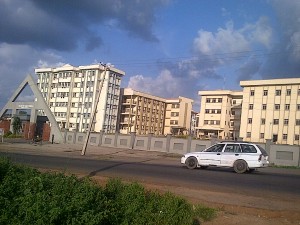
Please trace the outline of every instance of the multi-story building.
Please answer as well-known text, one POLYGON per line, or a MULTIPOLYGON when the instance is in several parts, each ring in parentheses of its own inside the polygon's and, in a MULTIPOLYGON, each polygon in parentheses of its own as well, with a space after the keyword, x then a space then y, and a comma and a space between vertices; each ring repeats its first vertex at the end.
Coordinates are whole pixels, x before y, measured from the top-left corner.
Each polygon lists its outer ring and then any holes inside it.
POLYGON ((166 99, 166 108, 165 121, 164 134, 183 135, 190 134, 191 130, 191 117, 193 100, 191 99, 179 96, 179 98, 175 99, 166 99))
POLYGON ((155 135, 163 135, 163 131, 165 118, 165 108, 166 106, 165 99, 145 93, 128 88, 122 89, 121 93, 122 91, 120 118, 120 133, 125 134, 132 132, 134 132, 138 135, 143 135, 151 133, 155 135))
POLYGON ((235 139, 239 137, 240 122, 243 93, 241 91, 219 90, 214 91, 199 91, 198 93, 201 97, 201 105, 199 117, 198 132, 198 138, 209 139, 213 137, 221 139, 235 139))
POLYGON ((38 78, 37 84, 41 92, 55 117, 56 120, 61 128, 74 131, 86 131, 92 121, 93 111, 95 115, 92 126, 92 131, 98 132, 101 130, 105 132, 112 133, 116 131, 117 125, 117 119, 119 104, 121 77, 126 74, 120 70, 103 64, 99 64, 75 67, 68 64, 57 68, 39 68, 34 70, 38 78))
POLYGON ((274 142, 281 144, 295 144, 299 145, 300 125, 300 78, 291 78, 287 79, 256 80, 248 81, 241 81, 240 84, 243 88, 243 105, 242 110, 240 135, 245 141, 260 142, 265 142, 266 139, 270 139, 274 142))

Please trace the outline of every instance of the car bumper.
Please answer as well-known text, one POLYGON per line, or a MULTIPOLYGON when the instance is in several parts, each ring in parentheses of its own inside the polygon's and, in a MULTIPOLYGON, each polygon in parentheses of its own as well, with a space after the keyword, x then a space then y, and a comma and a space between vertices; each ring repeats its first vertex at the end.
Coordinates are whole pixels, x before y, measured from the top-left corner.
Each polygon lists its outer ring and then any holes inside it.
POLYGON ((185 164, 186 158, 185 157, 181 157, 181 164, 185 164))
POLYGON ((248 164, 249 168, 264 168, 269 166, 269 162, 267 161, 259 161, 261 162, 250 163, 248 164))

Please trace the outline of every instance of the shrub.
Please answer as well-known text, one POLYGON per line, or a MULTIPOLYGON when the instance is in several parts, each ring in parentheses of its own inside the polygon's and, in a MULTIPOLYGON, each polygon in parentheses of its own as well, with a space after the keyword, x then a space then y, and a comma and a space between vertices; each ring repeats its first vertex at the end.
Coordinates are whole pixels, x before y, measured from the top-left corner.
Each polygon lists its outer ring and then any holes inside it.
POLYGON ((109 180, 105 187, 101 187, 95 184, 92 180, 86 179, 79 179, 74 176, 67 176, 61 173, 56 174, 46 173, 41 173, 35 169, 23 166, 11 164, 8 159, 0 158, 0 224, 77 224, 136 225, 140 224, 167 225, 185 225, 194 224, 196 217, 206 220, 213 218, 215 210, 199 206, 193 207, 184 199, 177 197, 170 193, 162 194, 145 190, 144 187, 137 183, 125 184, 118 179, 109 180))

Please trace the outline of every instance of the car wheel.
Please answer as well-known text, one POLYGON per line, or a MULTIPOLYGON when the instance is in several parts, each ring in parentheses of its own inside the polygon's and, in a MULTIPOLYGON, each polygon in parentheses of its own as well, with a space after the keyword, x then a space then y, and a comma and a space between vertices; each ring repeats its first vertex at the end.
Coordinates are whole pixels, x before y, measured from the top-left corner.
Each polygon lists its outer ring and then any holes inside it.
POLYGON ((246 162, 243 160, 238 160, 234 163, 233 167, 235 172, 238 173, 242 173, 246 172, 248 167, 246 162))
POLYGON ((186 163, 185 163, 188 169, 195 169, 197 166, 198 162, 196 158, 194 157, 189 157, 186 161, 186 163))

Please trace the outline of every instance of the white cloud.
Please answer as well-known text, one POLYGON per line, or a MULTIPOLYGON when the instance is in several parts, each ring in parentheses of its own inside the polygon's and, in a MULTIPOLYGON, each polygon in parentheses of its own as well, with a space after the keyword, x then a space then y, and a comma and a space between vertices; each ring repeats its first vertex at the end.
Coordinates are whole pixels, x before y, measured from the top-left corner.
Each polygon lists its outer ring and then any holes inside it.
POLYGON ((14 45, 2 43, 0 46, 0 108, 1 109, 11 96, 16 89, 25 78, 29 74, 34 75, 34 67, 47 66, 56 66, 61 64, 62 58, 59 56, 49 51, 39 51, 34 49, 27 45, 14 45))

